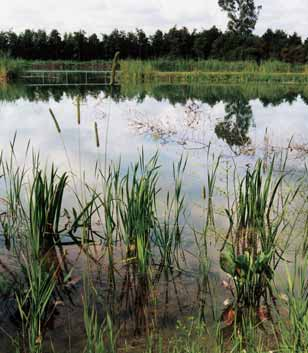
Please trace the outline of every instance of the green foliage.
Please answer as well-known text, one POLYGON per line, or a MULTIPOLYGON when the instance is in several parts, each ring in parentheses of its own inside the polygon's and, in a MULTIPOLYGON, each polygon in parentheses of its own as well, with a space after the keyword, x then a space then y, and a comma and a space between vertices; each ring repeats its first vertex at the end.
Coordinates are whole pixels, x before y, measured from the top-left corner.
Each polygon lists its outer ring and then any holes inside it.
POLYGON ((89 311, 89 306, 88 299, 84 299, 84 321, 86 340, 86 345, 83 353, 116 353, 116 338, 114 335, 112 322, 108 314, 105 322, 101 325, 99 324, 97 314, 93 308, 89 311))
POLYGON ((9 80, 18 78, 22 71, 24 67, 24 61, 20 60, 12 59, 6 56, 1 56, 0 54, 0 83, 3 81, 9 81, 9 80))
POLYGON ((235 210, 226 210, 230 221, 230 229, 235 228, 231 244, 226 242, 221 253, 220 263, 223 270, 232 276, 235 287, 235 305, 240 308, 252 307, 257 308, 263 303, 273 298, 272 289, 273 274, 284 254, 288 245, 288 237, 283 245, 282 240, 278 241, 281 230, 285 228, 284 221, 285 211, 289 201, 292 199, 291 193, 287 194, 285 199, 278 214, 273 217, 273 209, 275 202, 278 198, 278 192, 283 179, 283 174, 276 179, 278 180, 273 180, 273 174, 275 159, 273 159, 264 179, 262 174, 263 170, 262 161, 258 161, 253 171, 247 170, 246 175, 240 183, 238 196, 235 202, 235 210))
POLYGON ((218 0, 218 4, 223 10, 227 12, 229 20, 228 26, 229 30, 245 35, 252 33, 255 28, 258 19, 259 13, 262 7, 263 6, 256 6, 254 0, 218 0))
POLYGON ((223 271, 231 275, 231 276, 235 276, 236 272, 236 258, 234 249, 232 245, 228 243, 225 246, 224 250, 221 252, 220 257, 220 265, 223 271))
MULTIPOLYGON (((42 347, 44 337, 47 324, 52 315, 51 299, 56 283, 55 275, 53 271, 47 271, 43 259, 43 261, 37 257, 34 249, 34 253, 24 265, 24 270, 29 287, 22 290, 16 294, 16 298, 22 323, 23 350, 27 351, 30 353, 39 353, 43 352, 42 347)), ((31 246, 36 247, 39 242, 39 239, 32 239, 31 246)), ((32 248, 28 250, 33 250, 32 248)))
MULTIPOLYGON (((308 294, 308 286, 307 269, 308 261, 306 257, 303 260, 295 259, 294 269, 292 272, 288 269, 286 270, 287 284, 287 290, 285 296, 285 300, 287 301, 288 311, 288 320, 282 319, 280 320, 279 324, 281 332, 281 352, 286 353, 295 352, 293 353, 307 352, 308 342, 307 338, 308 328, 308 304, 307 300, 308 294)), ((285 303, 282 299, 280 304, 285 305, 285 303)))
POLYGON ((121 84, 124 85, 135 83, 183 84, 210 83, 214 84, 219 83, 237 83, 260 82, 293 83, 308 82, 307 67, 304 65, 292 65, 280 62, 274 62, 268 61, 258 65, 252 61, 230 61, 208 60, 200 60, 196 61, 190 60, 174 60, 158 59, 145 61, 133 60, 127 60, 121 61, 121 84))
MULTIPOLYGON (((108 61, 109 66, 116 52, 120 52, 123 59, 133 59, 144 60, 161 58, 184 59, 209 59, 213 58, 231 60, 252 60, 258 63, 268 59, 282 60, 291 63, 307 63, 308 49, 307 41, 303 40, 295 33, 290 35, 280 30, 274 31, 270 29, 262 36, 256 36, 251 34, 255 27, 258 18, 260 7, 255 5, 254 0, 219 0, 220 7, 228 13, 230 30, 224 33, 215 27, 207 29, 189 31, 186 27, 179 28, 175 26, 164 32, 158 30, 152 35, 147 35, 141 28, 133 32, 127 32, 116 29, 109 34, 98 35, 94 34, 87 35, 83 30, 61 35, 56 29, 47 34, 44 30, 35 31, 28 29, 17 34, 12 31, 0 31, 0 55, 6 55, 13 59, 45 61, 49 69, 72 69, 73 67, 81 69, 89 68, 102 70, 105 66, 99 61, 103 60, 108 61), (72 61, 93 61, 90 65, 80 63, 76 66, 72 61), (70 61, 64 64, 58 60, 65 60, 70 61)), ((35 62, 35 69, 42 69, 42 62, 35 62)))

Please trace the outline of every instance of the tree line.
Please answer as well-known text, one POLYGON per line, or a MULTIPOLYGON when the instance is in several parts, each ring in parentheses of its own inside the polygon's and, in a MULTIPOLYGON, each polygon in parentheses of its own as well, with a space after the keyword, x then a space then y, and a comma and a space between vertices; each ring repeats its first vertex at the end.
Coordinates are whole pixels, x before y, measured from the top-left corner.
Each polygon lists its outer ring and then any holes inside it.
POLYGON ((7 55, 13 58, 20 58, 30 60, 77 60, 81 61, 94 60, 110 60, 118 50, 123 59, 154 59, 161 58, 184 59, 210 59, 233 60, 254 60, 258 62, 269 59, 282 61, 290 63, 308 63, 308 37, 305 41, 296 33, 290 35, 282 30, 276 30, 268 29, 261 37, 253 34, 261 10, 261 6, 256 5, 254 0, 218 0, 218 4, 228 17, 228 30, 223 32, 215 26, 209 29, 189 31, 186 27, 178 28, 176 26, 165 32, 158 30, 152 35, 147 35, 141 28, 133 32, 127 32, 116 29, 109 34, 96 34, 86 35, 85 31, 79 31, 62 35, 55 29, 48 33, 44 30, 33 30, 27 29, 23 32, 18 34, 12 31, 0 31, 0 55, 7 55))
POLYGON ((28 29, 18 34, 11 31, 0 31, 0 53, 11 57, 32 60, 108 60, 112 59, 116 51, 120 51, 122 59, 144 59, 169 58, 176 59, 207 59, 238 60, 254 60, 258 61, 270 59, 274 59, 292 63, 308 63, 308 38, 304 41, 296 33, 289 35, 280 29, 275 31, 268 29, 261 37, 250 33, 244 34, 232 31, 221 32, 216 26, 207 30, 195 31, 189 31, 186 27, 180 28, 174 27, 165 32, 158 30, 152 35, 148 36, 142 29, 138 29, 134 32, 127 32, 116 29, 109 34, 98 35, 94 34, 87 36, 84 30, 72 33, 65 33, 62 37, 58 30, 53 30, 49 33, 43 30, 36 31, 28 29))

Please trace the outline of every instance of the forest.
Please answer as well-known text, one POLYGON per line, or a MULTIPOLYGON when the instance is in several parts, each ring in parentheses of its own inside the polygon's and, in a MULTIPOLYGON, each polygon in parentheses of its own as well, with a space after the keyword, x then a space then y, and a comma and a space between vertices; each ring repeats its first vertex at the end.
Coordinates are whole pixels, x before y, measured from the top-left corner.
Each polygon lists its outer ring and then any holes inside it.
POLYGON ((268 60, 278 60, 290 63, 308 63, 308 39, 303 39, 296 33, 291 35, 282 30, 275 30, 269 29, 261 36, 250 33, 228 30, 224 32, 215 27, 208 29, 190 31, 187 27, 178 28, 175 26, 167 31, 157 30, 153 35, 147 35, 141 28, 133 32, 127 32, 117 29, 113 30, 110 34, 95 34, 87 35, 85 31, 61 34, 58 30, 52 30, 49 34, 44 30, 33 30, 27 29, 19 34, 12 31, 0 31, 0 56, 30 60, 76 60, 80 61, 99 60, 109 60, 113 58, 115 52, 120 51, 122 59, 155 59, 159 58, 180 59, 216 59, 232 61, 237 60, 254 60, 258 62, 268 60))

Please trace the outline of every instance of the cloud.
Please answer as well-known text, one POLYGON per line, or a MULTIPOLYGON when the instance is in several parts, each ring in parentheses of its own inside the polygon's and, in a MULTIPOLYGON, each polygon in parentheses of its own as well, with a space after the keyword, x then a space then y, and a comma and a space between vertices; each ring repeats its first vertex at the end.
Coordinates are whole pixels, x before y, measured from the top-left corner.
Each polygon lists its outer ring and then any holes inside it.
MULTIPOLYGON (((5 30, 12 29, 19 31, 29 28, 37 29, 42 28, 49 30, 57 28, 62 32, 84 29, 88 32, 107 33, 116 28, 133 31, 136 27, 145 29, 149 34, 158 28, 167 29, 174 25, 185 26, 191 28, 208 28, 214 25, 225 30, 227 20, 225 15, 217 5, 218 0, 191 0, 187 2, 176 0, 90 0, 86 1, 74 0, 64 0, 55 2, 54 0, 29 0, 25 1, 17 0, 10 0, 2 4, 0 15, 0 29, 5 30)), ((308 37, 308 0, 295 0, 288 2, 281 0, 259 0, 258 4, 262 4, 263 8, 257 28, 257 33, 262 33, 269 27, 276 29, 281 28, 291 33, 295 31, 305 37, 308 37)))
POLYGON ((290 2, 282 0, 276 0, 266 1, 262 1, 262 6, 263 6, 259 21, 257 27, 257 32, 262 33, 268 28, 279 29, 283 29, 290 33, 296 32, 306 38, 308 37, 308 4, 307 0, 293 0, 290 2))

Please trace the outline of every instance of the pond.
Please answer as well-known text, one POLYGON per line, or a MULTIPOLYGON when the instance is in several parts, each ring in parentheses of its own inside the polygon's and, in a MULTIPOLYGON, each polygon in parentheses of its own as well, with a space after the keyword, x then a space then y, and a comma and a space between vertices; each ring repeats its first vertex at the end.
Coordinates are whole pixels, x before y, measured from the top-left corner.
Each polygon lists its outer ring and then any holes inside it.
MULTIPOLYGON (((54 163, 60 171, 68 171, 77 178, 77 190, 83 178, 90 185, 97 183, 95 173, 97 164, 106 171, 111 162, 117 163, 120 159, 124 171, 137 160, 142 150, 147 160, 158 151, 159 155, 160 175, 159 185, 165 192, 173 188, 172 167, 183 156, 187 163, 183 179, 186 211, 181 223, 185 224, 183 242, 186 253, 187 270, 173 280, 162 280, 158 290, 158 307, 155 316, 159 327, 166 337, 180 319, 196 314, 200 308, 200 277, 194 233, 204 228, 206 203, 202 201, 203 186, 207 184, 207 170, 213 166, 213 159, 220 157, 217 181, 217 191, 215 195, 216 231, 208 245, 209 258, 211 263, 210 278, 214 300, 206 289, 207 306, 204 311, 210 326, 213 322, 212 311, 214 306, 221 310, 226 294, 220 283, 225 277, 219 267, 219 249, 223 240, 216 233, 226 234, 228 223, 224 210, 228 201, 226 195, 226 178, 231 175, 235 165, 238 174, 243 176, 248 166, 252 168, 259 158, 268 164, 273 154, 289 154, 286 170, 292 171, 291 182, 304 174, 308 153, 308 87, 289 85, 222 85, 210 86, 188 85, 145 85, 97 86, 9 86, 0 91, 0 145, 6 157, 10 152, 10 143, 14 140, 14 152, 19 165, 25 164, 30 168, 32 161, 32 151, 40 154, 41 165, 54 163), (50 114, 49 109, 54 113, 61 130, 60 135, 50 114), (94 127, 97 123, 98 141, 94 127), (26 162, 25 157, 28 144, 29 150, 26 162)), ((57 352, 80 352, 84 342, 82 326, 83 317, 81 297, 76 294, 76 301, 61 311, 49 333, 57 352)), ((130 321, 136 319, 132 311, 120 304, 121 292, 111 301, 107 294, 106 264, 102 264, 101 270, 86 268, 91 272, 99 294, 100 310, 103 316, 107 306, 113 306, 117 324, 124 332, 121 340, 130 342, 130 335, 136 329, 130 321)), ((80 258, 78 248, 74 246, 68 250, 70 259, 76 268, 77 278, 85 269, 85 260, 80 258)), ((74 194, 70 193, 64 201, 67 208, 73 206, 74 194)), ((122 272, 116 282, 119 289, 124 288, 122 272)), ((9 256, 2 246, 2 260, 9 256)), ((81 290, 81 283, 75 287, 78 294, 81 290)), ((7 321, 2 317, 0 323, 7 321)))

